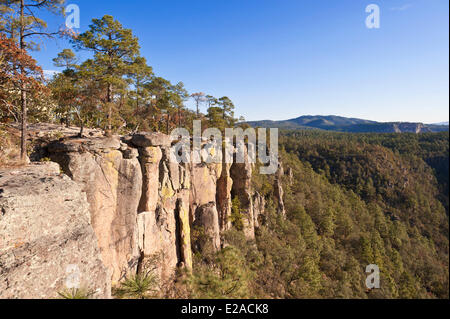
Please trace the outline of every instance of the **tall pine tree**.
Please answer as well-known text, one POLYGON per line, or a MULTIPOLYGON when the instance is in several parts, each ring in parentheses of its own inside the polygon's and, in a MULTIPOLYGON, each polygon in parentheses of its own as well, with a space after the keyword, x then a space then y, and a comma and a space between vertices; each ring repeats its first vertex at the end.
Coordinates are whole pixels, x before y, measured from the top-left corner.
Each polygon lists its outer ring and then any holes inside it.
POLYGON ((72 41, 77 49, 86 49, 94 52, 94 57, 84 63, 90 65, 88 76, 94 78, 101 83, 103 88, 106 92, 103 105, 107 112, 107 135, 112 135, 112 122, 113 112, 115 105, 114 97, 117 92, 126 88, 128 84, 126 76, 132 73, 137 59, 139 56, 139 49, 138 38, 134 36, 131 29, 126 29, 116 20, 112 16, 106 15, 101 19, 93 19, 88 31, 81 34, 72 41))

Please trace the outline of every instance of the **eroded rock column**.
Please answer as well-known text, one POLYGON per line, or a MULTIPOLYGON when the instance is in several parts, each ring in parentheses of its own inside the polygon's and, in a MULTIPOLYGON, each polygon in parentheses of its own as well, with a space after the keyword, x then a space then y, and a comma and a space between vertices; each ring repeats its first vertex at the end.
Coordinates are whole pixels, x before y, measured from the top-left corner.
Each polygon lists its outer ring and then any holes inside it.
POLYGON ((170 140, 168 136, 160 133, 141 133, 134 135, 131 139, 131 143, 138 148, 143 172, 143 195, 140 202, 138 218, 139 232, 139 246, 146 258, 156 257, 159 274, 162 281, 169 280, 174 273, 177 266, 183 266, 192 269, 192 256, 190 243, 189 198, 190 179, 189 172, 183 164, 171 163, 170 158, 170 140))
POLYGON ((239 199, 241 213, 244 217, 242 221, 244 227, 243 231, 248 239, 255 239, 254 224, 254 214, 253 209, 252 188, 251 184, 252 174, 252 166, 248 159, 246 147, 245 150, 244 163, 233 163, 230 170, 230 174, 233 181, 231 195, 233 199, 236 197, 239 199))

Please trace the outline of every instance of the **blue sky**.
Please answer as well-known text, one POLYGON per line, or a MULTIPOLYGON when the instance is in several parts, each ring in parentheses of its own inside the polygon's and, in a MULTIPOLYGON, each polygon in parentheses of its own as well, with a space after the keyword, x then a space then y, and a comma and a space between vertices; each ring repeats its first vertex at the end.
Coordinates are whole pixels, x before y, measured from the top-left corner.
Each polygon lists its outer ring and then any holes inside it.
MULTIPOLYGON (((274 120, 287 119, 309 114, 349 116, 381 121, 418 121, 428 123, 449 121, 449 4, 447 0, 269 0, 157 0, 98 1, 77 0, 67 2, 79 5, 81 12, 81 32, 87 29, 92 18, 99 18, 106 14, 112 15, 139 37, 142 55, 146 57, 156 74, 175 82, 182 81, 191 93, 200 91, 217 96, 228 96, 236 103, 236 113, 250 120, 270 119, 274 120), (367 15, 364 8, 371 3, 379 5, 381 12, 380 29, 367 29, 365 23, 367 15)), ((56 70, 51 59, 70 44, 62 40, 44 42, 43 51, 32 53, 45 70, 56 70)), ((64 23, 64 19, 51 17, 48 24, 55 27, 64 23)))

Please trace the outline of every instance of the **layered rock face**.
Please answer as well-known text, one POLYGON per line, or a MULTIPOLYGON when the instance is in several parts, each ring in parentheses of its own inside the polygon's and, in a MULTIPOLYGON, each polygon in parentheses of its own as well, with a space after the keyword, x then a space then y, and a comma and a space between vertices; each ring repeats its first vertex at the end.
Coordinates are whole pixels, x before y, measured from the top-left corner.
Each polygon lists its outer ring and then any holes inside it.
POLYGON ((91 138, 89 139, 75 139, 54 143, 49 146, 49 150, 52 160, 60 164, 63 171, 75 181, 79 183, 82 189, 86 194, 89 203, 93 228, 97 236, 98 244, 104 264, 110 269, 113 282, 121 279, 131 270, 136 269, 139 258, 139 250, 136 244, 138 240, 138 228, 136 214, 142 190, 142 174, 140 164, 136 157, 136 153, 126 151, 126 147, 122 146, 118 138, 91 138))
MULTIPOLYGON (((232 199, 239 199, 245 236, 250 240, 255 239, 255 227, 259 227, 265 207, 265 198, 251 189, 252 165, 247 159, 242 163, 178 163, 170 161, 171 143, 169 136, 159 133, 141 133, 130 136, 103 137, 94 134, 86 138, 71 138, 67 136, 49 144, 38 152, 40 158, 48 157, 55 163, 37 164, 16 171, 0 171, 0 298, 57 298, 57 292, 63 290, 67 271, 75 267, 80 274, 82 287, 95 292, 95 297, 109 298, 111 286, 142 269, 147 261, 154 260, 161 285, 173 279, 178 267, 189 269, 193 267, 192 246, 202 252, 207 247, 216 252, 226 245, 222 235, 231 228, 232 199)), ((280 212, 284 213, 281 179, 277 178, 276 185, 280 212)))
POLYGON ((215 202, 217 173, 216 169, 202 165, 194 166, 172 163, 169 156, 170 141, 168 136, 160 133, 145 133, 128 137, 69 139, 53 143, 48 146, 48 153, 52 160, 60 164, 64 172, 80 184, 91 206, 91 212, 94 230, 97 236, 103 262, 111 271, 111 278, 113 285, 130 273, 135 273, 142 258, 156 257, 160 279, 164 281, 170 278, 177 266, 192 268, 191 235, 190 227, 194 221, 195 208, 211 201, 215 202))
POLYGON ((138 248, 147 257, 158 256, 158 272, 162 281, 169 279, 177 266, 184 266, 192 269, 192 256, 190 246, 189 199, 190 180, 189 171, 185 166, 170 162, 169 154, 170 144, 169 136, 159 133, 134 135, 128 142, 129 147, 137 147, 143 176, 142 180, 143 190, 137 213, 139 231, 138 235, 139 239, 138 248))
POLYGON ((59 164, 47 163, 11 170, 0 170, 0 298, 58 298, 58 293, 65 290, 70 276, 76 276, 74 284, 93 293, 95 298, 110 298, 110 272, 103 264, 96 238, 91 222, 91 216, 86 198, 79 185, 66 176, 60 174, 59 164))
POLYGON ((195 164, 175 163, 170 161, 171 142, 169 136, 159 133, 140 133, 132 136, 107 138, 103 137, 93 137, 78 139, 63 139, 48 146, 48 156, 54 161, 60 164, 63 171, 80 185, 81 189, 85 192, 90 206, 92 225, 97 238, 102 260, 110 272, 113 285, 124 278, 127 274, 136 272, 143 260, 156 256, 158 273, 162 282, 169 280, 174 274, 177 267, 192 268, 192 246, 202 248, 206 245, 217 251, 224 245, 221 235, 231 227, 230 215, 233 198, 238 197, 244 219, 244 231, 248 239, 255 239, 255 227, 259 226, 259 216, 264 213, 265 199, 253 191, 251 186, 252 164, 248 162, 231 164, 222 163, 214 164, 201 163, 195 164), (194 229, 202 229, 203 236, 201 242, 195 242, 194 229))

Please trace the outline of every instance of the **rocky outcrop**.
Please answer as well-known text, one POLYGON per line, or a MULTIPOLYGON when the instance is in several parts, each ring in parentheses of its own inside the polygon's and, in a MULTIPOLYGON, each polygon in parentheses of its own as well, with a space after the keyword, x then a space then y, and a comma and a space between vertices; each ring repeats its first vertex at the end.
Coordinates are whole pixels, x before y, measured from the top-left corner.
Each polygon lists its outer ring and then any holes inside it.
POLYGON ((283 167, 281 163, 279 163, 278 169, 275 177, 274 194, 276 201, 278 205, 277 209, 278 213, 284 216, 286 215, 285 207, 284 202, 284 192, 282 184, 282 179, 284 175, 284 171, 283 167))
POLYGON ((244 163, 224 164, 209 164, 204 162, 196 164, 178 164, 170 161, 170 150, 171 142, 168 136, 160 133, 139 133, 132 136, 117 137, 64 138, 49 145, 45 152, 54 161, 60 164, 62 171, 75 181, 86 195, 87 200, 90 205, 90 217, 102 260, 110 274, 111 283, 115 284, 130 273, 135 273, 142 267, 143 261, 151 259, 158 260, 157 269, 161 282, 168 280, 174 275, 178 266, 192 269, 192 247, 202 250, 209 246, 214 252, 224 246, 222 236, 223 232, 231 228, 231 211, 233 198, 238 198, 242 215, 245 235, 250 240, 255 239, 255 227, 259 227, 261 217, 264 213, 265 203, 264 198, 253 191, 251 186, 252 172, 252 165, 246 157, 244 163))
POLYGON ((189 195, 186 191, 185 194, 177 199, 176 215, 178 223, 177 226, 178 241, 179 253, 180 254, 179 258, 184 265, 188 270, 192 270, 192 261, 191 238, 191 230, 189 218, 189 195))
POLYGON ((139 237, 143 245, 139 244, 146 257, 160 255, 158 269, 161 280, 170 278, 177 266, 184 266, 188 269, 192 269, 192 257, 190 243, 189 203, 190 195, 189 191, 190 185, 190 178, 188 170, 182 165, 170 162, 169 151, 170 142, 167 136, 159 134, 134 135, 131 141, 133 146, 139 148, 139 159, 143 172, 143 195, 141 199, 138 213, 139 237))
MULTIPOLYGON (((73 137, 72 130, 53 136, 51 130, 46 130, 33 155, 33 161, 48 158, 57 163, 27 167, 25 172, 0 172, 0 292, 0 298, 34 298, 57 297, 57 292, 63 289, 67 265, 79 267, 83 285, 95 292, 95 297, 110 298, 110 286, 143 269, 148 261, 154 260, 161 285, 171 280, 180 266, 189 270, 193 267, 192 250, 216 252, 226 245, 223 233, 231 228, 233 199, 238 199, 244 234, 248 240, 255 240, 255 229, 264 224, 265 198, 252 189, 253 166, 245 155, 243 163, 174 163, 170 161, 171 138, 161 133, 140 133, 128 136, 103 137, 99 132, 86 130, 89 137, 73 137)), ((280 212, 284 213, 282 178, 282 166, 275 179, 274 187, 280 212)), ((37 127, 34 135, 41 137, 37 127)), ((233 154, 236 149, 226 150, 233 154)))
POLYGON ((253 195, 253 204, 254 210, 253 208, 254 216, 254 224, 255 228, 259 228, 261 224, 261 219, 263 218, 265 211, 265 204, 266 206, 265 198, 257 192, 253 195))
POLYGON ((105 138, 69 139, 52 143, 48 148, 51 159, 61 164, 65 173, 81 184, 91 204, 91 214, 94 228, 102 254, 102 259, 111 271, 113 284, 119 281, 128 274, 136 272, 141 257, 148 258, 158 257, 158 272, 162 281, 170 278, 177 266, 182 265, 192 269, 192 259, 190 247, 190 220, 189 216, 190 198, 190 169, 184 165, 170 163, 168 154, 170 143, 168 136, 158 133, 146 133, 120 139, 119 137, 105 138))
POLYGON ((143 180, 142 196, 140 200, 139 209, 139 213, 144 212, 155 211, 157 207, 158 200, 159 182, 159 172, 160 162, 162 158, 162 152, 160 148, 156 147, 149 147, 145 148, 140 148, 140 161, 142 170, 143 180))
POLYGON ((232 163, 230 171, 230 175, 233 181, 231 195, 234 199, 236 196, 239 200, 241 213, 244 217, 242 221, 243 225, 243 229, 245 234, 248 239, 255 239, 254 226, 254 222, 253 201, 252 196, 253 192, 251 183, 252 175, 252 166, 248 159, 246 155, 243 163, 232 163))
MULTIPOLYGON (((211 164, 201 163, 199 164, 193 164, 191 167, 191 212, 194 213, 197 207, 216 201, 216 193, 217 181, 221 174, 222 168, 220 164, 211 164)), ((195 215, 192 215, 192 221, 195 221, 195 215)))
POLYGON ((198 251, 203 251, 208 246, 213 251, 217 251, 221 248, 220 232, 218 214, 215 202, 211 202, 200 206, 196 208, 195 215, 195 220, 193 224, 194 227, 198 227, 201 229, 199 238, 198 238, 196 243, 198 251))
POLYGON ((231 164, 223 163, 222 166, 222 171, 219 179, 217 180, 216 197, 217 208, 219 216, 219 222, 220 230, 223 231, 229 230, 231 227, 231 221, 230 219, 232 207, 232 192, 233 180, 231 177, 230 168, 231 170, 231 164))
POLYGON ((113 283, 125 277, 127 273, 136 269, 139 256, 139 250, 136 244, 138 240, 137 210, 141 198, 142 186, 142 175, 140 163, 137 159, 130 156, 132 152, 127 152, 128 158, 124 158, 121 149, 121 144, 119 138, 94 138, 72 139, 54 143, 48 147, 51 159, 59 163, 66 174, 81 185, 82 189, 86 193, 90 208, 92 223, 98 242, 104 264, 110 269, 113 283))
POLYGON ((293 185, 294 181, 294 174, 292 168, 288 167, 285 174, 287 175, 288 179, 288 181, 289 185, 293 185))
POLYGON ((169 147, 171 143, 171 141, 169 136, 159 132, 142 132, 138 134, 135 134, 132 136, 131 141, 135 146, 143 148, 150 147, 169 147))
POLYGON ((422 133, 431 132, 431 130, 423 124, 421 123, 393 123, 392 125, 394 132, 399 133, 413 133, 417 134, 422 133))
POLYGON ((12 170, 0 170, 0 298, 57 298, 59 293, 67 288, 78 287, 93 293, 95 298, 110 298, 110 276, 102 261, 95 234, 92 225, 86 195, 78 184, 65 175, 61 175, 59 165, 55 163, 45 163, 12 170), (76 279, 69 280, 73 274, 76 279), (73 285, 68 286, 68 279, 73 285))

